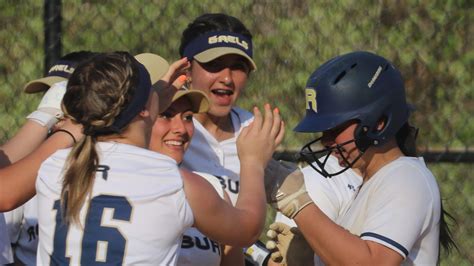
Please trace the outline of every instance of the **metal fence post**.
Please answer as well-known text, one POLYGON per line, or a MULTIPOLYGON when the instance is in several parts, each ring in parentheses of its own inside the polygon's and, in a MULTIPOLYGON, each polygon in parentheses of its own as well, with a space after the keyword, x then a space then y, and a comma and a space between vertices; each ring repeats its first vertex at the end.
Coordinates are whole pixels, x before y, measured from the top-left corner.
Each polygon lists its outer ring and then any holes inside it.
POLYGON ((45 58, 44 65, 44 76, 48 73, 49 68, 61 57, 61 52, 62 48, 61 41, 61 0, 44 0, 44 37, 45 35, 44 46, 45 58))

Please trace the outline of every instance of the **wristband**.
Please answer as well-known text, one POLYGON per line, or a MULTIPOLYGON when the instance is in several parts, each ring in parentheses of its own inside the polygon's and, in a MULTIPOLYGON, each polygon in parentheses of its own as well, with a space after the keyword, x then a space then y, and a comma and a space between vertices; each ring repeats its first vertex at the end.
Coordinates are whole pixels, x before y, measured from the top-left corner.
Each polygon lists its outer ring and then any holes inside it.
POLYGON ((58 118, 55 116, 49 113, 43 112, 38 110, 33 112, 29 115, 26 118, 31 120, 45 127, 49 130, 50 130, 52 126, 56 124, 58 122, 58 118))

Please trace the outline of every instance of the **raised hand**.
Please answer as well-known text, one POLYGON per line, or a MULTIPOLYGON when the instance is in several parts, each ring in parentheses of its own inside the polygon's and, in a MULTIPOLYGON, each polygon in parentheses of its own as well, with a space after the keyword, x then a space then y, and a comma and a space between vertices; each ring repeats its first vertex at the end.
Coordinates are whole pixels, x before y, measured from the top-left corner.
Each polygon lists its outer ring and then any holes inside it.
POLYGON ((237 145, 238 153, 241 164, 256 164, 266 166, 276 148, 282 142, 284 135, 284 125, 277 107, 273 111, 268 103, 264 105, 264 117, 257 107, 254 107, 254 121, 247 127, 242 130, 237 140, 237 145))

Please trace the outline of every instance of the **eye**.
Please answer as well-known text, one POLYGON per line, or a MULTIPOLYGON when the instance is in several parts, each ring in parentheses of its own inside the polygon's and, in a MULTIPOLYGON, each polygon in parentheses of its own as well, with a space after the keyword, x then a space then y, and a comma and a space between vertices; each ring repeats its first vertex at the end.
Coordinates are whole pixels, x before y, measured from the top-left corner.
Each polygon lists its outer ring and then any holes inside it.
POLYGON ((193 120, 193 113, 187 113, 189 114, 184 114, 183 116, 183 120, 185 121, 192 122, 193 120))
POLYGON ((172 115, 166 112, 164 112, 160 114, 159 113, 158 118, 162 119, 166 119, 168 120, 172 118, 172 115))
POLYGON ((238 61, 234 63, 231 68, 234 70, 239 70, 243 72, 248 73, 250 72, 250 68, 249 66, 246 62, 242 61, 238 61))
POLYGON ((184 116, 184 120, 187 121, 193 121, 193 114, 188 114, 184 116))
POLYGON ((206 63, 200 63, 200 64, 205 70, 209 72, 214 73, 218 72, 224 68, 224 67, 221 61, 217 59, 216 59, 206 63))

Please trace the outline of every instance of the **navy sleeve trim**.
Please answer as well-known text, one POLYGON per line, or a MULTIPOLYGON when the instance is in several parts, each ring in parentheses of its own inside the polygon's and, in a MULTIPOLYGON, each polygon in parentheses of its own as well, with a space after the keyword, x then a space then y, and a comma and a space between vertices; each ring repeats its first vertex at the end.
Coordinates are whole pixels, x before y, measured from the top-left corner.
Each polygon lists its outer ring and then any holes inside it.
POLYGON ((365 236, 376 238, 381 240, 395 247, 401 251, 406 255, 404 256, 408 256, 408 250, 398 243, 393 240, 381 235, 374 233, 367 232, 360 235, 361 238, 365 236))

